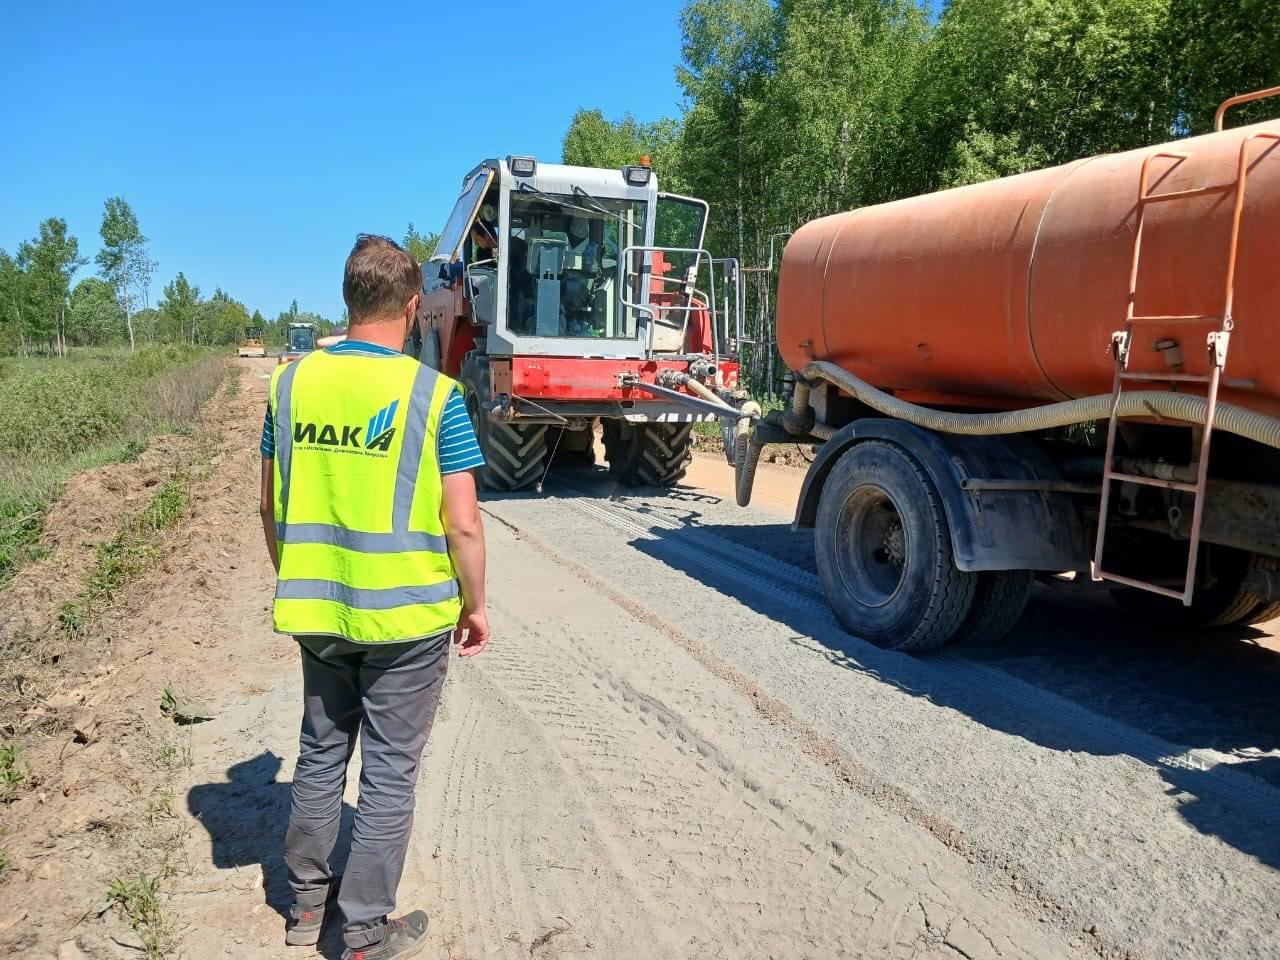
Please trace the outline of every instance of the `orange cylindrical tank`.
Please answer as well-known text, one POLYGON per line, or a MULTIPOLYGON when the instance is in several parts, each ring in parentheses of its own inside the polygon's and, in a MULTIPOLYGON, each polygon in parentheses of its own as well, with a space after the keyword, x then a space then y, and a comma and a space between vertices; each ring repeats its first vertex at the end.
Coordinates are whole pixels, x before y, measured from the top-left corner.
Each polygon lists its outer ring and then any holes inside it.
MULTIPOLYGON (((779 282, 776 332, 782 357, 797 371, 813 359, 831 360, 877 386, 917 402, 990 408, 1021 406, 1110 392, 1112 384, 1111 333, 1124 327, 1143 161, 1164 149, 1188 156, 1151 160, 1149 192, 1153 195, 1220 185, 1221 191, 1146 206, 1134 312, 1152 317, 1223 314, 1239 155, 1244 144, 1249 155, 1234 286, 1233 330, 1225 373, 1222 399, 1280 416, 1280 143, 1256 135, 1280 130, 1278 121, 1193 138, 848 212, 813 221, 796 232, 785 248, 779 282)), ((1167 373, 1181 352, 1186 373, 1207 373, 1206 337, 1218 321, 1191 323, 1158 322, 1135 325, 1130 371, 1167 373)))

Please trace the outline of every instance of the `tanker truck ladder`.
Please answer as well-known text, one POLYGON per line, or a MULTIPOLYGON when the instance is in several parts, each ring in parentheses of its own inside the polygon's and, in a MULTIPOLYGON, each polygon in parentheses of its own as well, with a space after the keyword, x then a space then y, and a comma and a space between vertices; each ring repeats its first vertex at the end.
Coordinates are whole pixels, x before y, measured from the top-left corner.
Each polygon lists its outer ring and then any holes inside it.
POLYGON ((1125 327, 1112 335, 1111 350, 1114 361, 1113 393, 1108 426, 1096 544, 1091 573, 1094 581, 1109 581, 1181 600, 1188 608, 1193 602, 1212 433, 1218 393, 1234 323, 1232 313, 1240 226, 1249 170, 1249 149, 1255 140, 1280 141, 1280 132, 1258 131, 1245 138, 1240 146, 1236 180, 1223 184, 1156 194, 1149 193, 1149 177, 1151 162, 1163 158, 1175 160, 1175 166, 1189 159, 1190 154, 1170 151, 1156 151, 1146 157, 1141 168, 1125 327), (1234 190, 1234 207, 1226 269, 1223 311, 1221 315, 1135 315, 1135 307, 1146 209, 1153 203, 1174 202, 1234 190), (1207 384, 1206 418, 1201 431, 1196 465, 1197 477, 1195 484, 1119 472, 1114 469, 1120 398, 1125 382, 1169 383, 1174 390, 1179 382, 1207 384), (1112 482, 1117 481, 1194 493, 1194 507, 1183 590, 1177 590, 1110 572, 1102 568, 1112 482), (1207 333, 1208 374, 1130 372, 1128 366, 1135 327, 1148 324, 1168 325, 1174 323, 1198 324, 1219 323, 1219 328, 1207 333))

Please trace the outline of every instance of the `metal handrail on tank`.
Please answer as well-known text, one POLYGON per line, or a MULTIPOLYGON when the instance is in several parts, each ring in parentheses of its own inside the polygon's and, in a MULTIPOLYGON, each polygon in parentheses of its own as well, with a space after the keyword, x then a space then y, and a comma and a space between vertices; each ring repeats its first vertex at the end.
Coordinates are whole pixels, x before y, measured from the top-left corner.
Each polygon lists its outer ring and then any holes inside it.
POLYGON ((1224 128, 1225 116, 1228 110, 1235 106, 1273 97, 1280 96, 1280 85, 1228 98, 1219 105, 1215 113, 1215 131, 1222 132, 1224 128))
MULTIPOLYGON (((1236 196, 1233 214, 1229 267, 1226 283, 1226 301, 1224 315, 1224 329, 1229 329, 1233 326, 1234 288, 1237 254, 1244 199, 1244 184, 1249 172, 1249 150, 1252 143, 1258 140, 1270 140, 1280 143, 1280 131, 1256 131, 1248 136, 1241 145, 1239 156, 1237 174, 1241 187, 1236 196)), ((1271 91, 1280 96, 1280 86, 1271 91)))

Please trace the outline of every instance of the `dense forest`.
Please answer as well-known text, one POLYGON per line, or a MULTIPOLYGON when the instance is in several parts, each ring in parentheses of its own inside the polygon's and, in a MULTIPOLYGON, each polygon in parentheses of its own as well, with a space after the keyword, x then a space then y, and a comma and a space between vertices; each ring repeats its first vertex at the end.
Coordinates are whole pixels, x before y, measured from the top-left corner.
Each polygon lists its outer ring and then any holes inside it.
MULTIPOLYGON (((1234 94, 1280 83, 1280 4, 1273 0, 954 0, 944 5, 885 0, 691 0, 682 11, 683 48, 676 74, 685 97, 681 116, 642 123, 629 115, 615 121, 588 107, 577 112, 564 138, 564 162, 613 167, 650 154, 662 188, 704 197, 713 207, 707 245, 718 255, 737 256, 744 265, 764 264, 770 236, 832 212, 1071 161, 1083 156, 1141 146, 1210 130, 1216 104, 1234 94)), ((748 295, 750 321, 768 337, 767 302, 760 287, 748 295)), ((757 389, 769 389, 768 355, 753 357, 752 380, 757 389)), ((1234 123, 1276 114, 1273 102, 1239 110, 1234 123)))

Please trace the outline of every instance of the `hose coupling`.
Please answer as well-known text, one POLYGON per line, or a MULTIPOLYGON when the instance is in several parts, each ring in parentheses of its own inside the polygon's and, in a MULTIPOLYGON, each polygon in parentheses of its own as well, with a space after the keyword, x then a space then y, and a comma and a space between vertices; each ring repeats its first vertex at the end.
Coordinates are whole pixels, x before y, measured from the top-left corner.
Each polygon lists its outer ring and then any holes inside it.
POLYGON ((689 375, 698 379, 704 381, 713 379, 718 371, 717 365, 709 359, 704 357, 700 357, 691 361, 689 365, 689 375))

